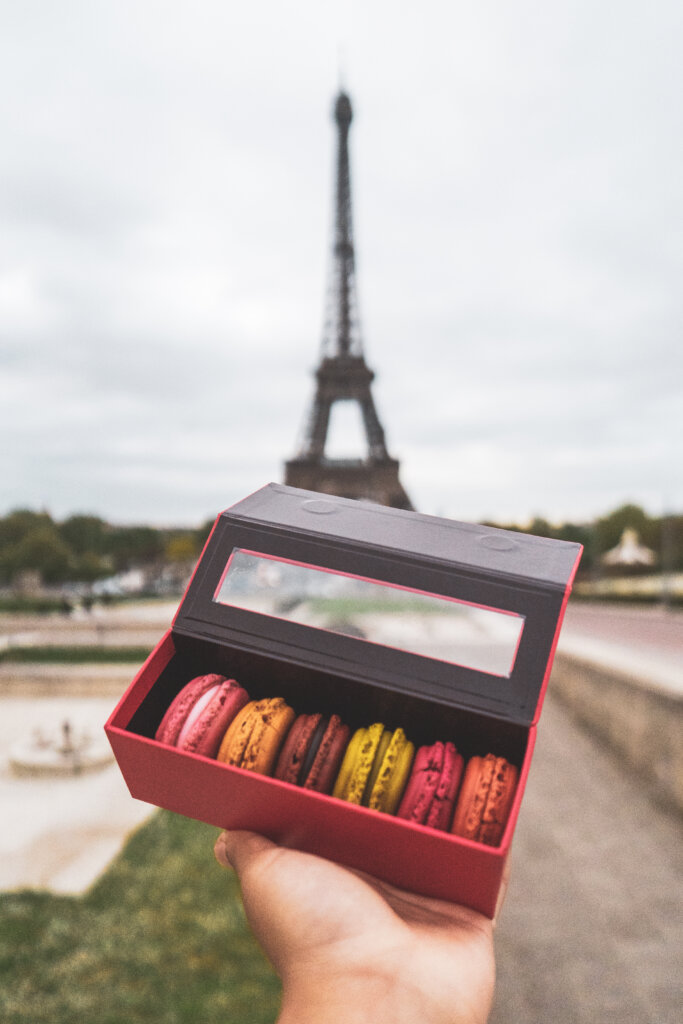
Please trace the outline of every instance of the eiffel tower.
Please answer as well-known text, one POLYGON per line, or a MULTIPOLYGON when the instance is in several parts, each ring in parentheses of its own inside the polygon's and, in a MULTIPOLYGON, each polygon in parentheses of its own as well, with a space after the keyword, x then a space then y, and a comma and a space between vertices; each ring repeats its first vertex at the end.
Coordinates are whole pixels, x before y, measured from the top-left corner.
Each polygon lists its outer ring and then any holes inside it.
POLYGON ((354 499, 363 499, 398 508, 411 509, 412 505, 399 480, 399 462, 388 455, 383 431, 373 400, 370 386, 374 376, 364 359, 358 320, 355 287, 355 264, 352 228, 348 135, 352 117, 350 98, 342 90, 335 100, 334 117, 337 127, 336 208, 333 255, 321 360, 316 372, 316 392, 301 446, 296 456, 285 463, 285 484, 354 499), (356 402, 360 410, 367 443, 365 458, 328 458, 325 453, 332 407, 338 402, 356 402))

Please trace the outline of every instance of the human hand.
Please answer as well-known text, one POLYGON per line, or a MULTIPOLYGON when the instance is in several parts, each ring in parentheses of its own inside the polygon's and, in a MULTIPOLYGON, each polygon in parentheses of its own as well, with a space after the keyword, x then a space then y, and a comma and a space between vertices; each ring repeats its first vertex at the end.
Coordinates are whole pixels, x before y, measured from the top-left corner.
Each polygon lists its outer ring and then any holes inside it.
POLYGON ((492 1003, 494 979, 493 926, 489 919, 464 907, 402 891, 386 883, 309 854, 281 847, 251 832, 222 832, 215 845, 217 861, 236 870, 250 927, 284 984, 279 1024, 332 1024, 404 1024, 484 1024, 492 1003))

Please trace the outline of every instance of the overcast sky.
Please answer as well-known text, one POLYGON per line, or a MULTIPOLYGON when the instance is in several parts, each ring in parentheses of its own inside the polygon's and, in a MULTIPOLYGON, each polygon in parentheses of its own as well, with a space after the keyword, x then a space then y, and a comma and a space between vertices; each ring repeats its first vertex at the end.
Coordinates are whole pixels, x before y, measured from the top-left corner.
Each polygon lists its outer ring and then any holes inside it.
MULTIPOLYGON (((373 392, 391 454, 401 460, 401 480, 418 510, 465 519, 587 519, 634 500, 655 514, 683 508, 682 458, 683 82, 681 3, 496 0, 472 2, 232 2, 228 0, 0 0, 0 514, 16 507, 46 508, 59 518, 80 510, 115 520, 194 525, 283 473, 283 461, 294 454, 311 397, 321 338, 332 218, 334 133, 331 112, 341 73, 355 110, 350 139, 359 302, 366 359, 377 374, 373 392)), ((330 442, 340 453, 341 419, 330 442)))

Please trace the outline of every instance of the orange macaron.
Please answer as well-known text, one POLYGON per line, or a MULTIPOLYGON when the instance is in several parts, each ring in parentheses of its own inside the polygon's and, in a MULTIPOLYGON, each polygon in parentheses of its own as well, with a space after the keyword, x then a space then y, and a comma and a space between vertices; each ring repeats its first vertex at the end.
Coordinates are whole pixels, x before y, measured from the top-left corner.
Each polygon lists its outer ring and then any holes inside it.
POLYGON ((493 846, 499 845, 506 825, 518 778, 518 769, 504 758, 489 754, 484 757, 472 757, 468 762, 456 807, 451 832, 457 835, 493 846))
POLYGON ((285 703, 282 697, 250 701, 234 718, 225 735, 219 749, 217 757, 219 761, 261 774, 270 775, 286 736, 295 718, 295 711, 285 703))

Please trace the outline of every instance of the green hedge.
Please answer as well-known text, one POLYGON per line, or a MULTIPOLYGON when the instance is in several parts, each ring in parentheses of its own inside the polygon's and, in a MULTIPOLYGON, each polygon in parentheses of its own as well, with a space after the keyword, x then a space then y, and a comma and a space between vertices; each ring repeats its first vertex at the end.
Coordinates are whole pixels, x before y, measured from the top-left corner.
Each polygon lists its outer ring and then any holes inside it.
POLYGON ((65 611, 65 599, 50 597, 39 597, 13 596, 11 597, 0 597, 0 613, 29 614, 46 614, 65 611))
POLYGON ((151 648, 140 646, 116 646, 84 645, 58 646, 45 645, 39 646, 11 647, 0 652, 0 662, 27 663, 91 664, 114 663, 142 663, 148 656, 151 648))

